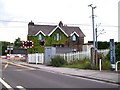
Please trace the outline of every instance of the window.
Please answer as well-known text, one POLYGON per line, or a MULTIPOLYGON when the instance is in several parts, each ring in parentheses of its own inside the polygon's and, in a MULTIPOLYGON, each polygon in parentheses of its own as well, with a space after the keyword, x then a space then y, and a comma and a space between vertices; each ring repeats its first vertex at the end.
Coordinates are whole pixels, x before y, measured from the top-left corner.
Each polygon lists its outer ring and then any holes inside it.
POLYGON ((41 41, 40 42, 40 46, 44 46, 45 42, 43 40, 41 41))
POLYGON ((58 32, 57 35, 57 41, 59 41, 60 36, 58 32))
POLYGON ((72 37, 72 41, 76 41, 76 36, 75 33, 72 37))
POLYGON ((41 40, 42 40, 42 35, 40 33, 38 39, 41 40))
POLYGON ((54 40, 56 40, 56 35, 54 35, 54 40))
POLYGON ((39 34, 38 38, 39 42, 39 43, 40 46, 44 46, 45 41, 43 40, 42 35, 43 34, 39 34))
POLYGON ((56 33, 58 34, 54 35, 54 40, 58 40, 56 41, 62 40, 62 36, 60 36, 60 33, 56 33))
POLYGON ((62 36, 60 36, 60 40, 62 40, 62 36))

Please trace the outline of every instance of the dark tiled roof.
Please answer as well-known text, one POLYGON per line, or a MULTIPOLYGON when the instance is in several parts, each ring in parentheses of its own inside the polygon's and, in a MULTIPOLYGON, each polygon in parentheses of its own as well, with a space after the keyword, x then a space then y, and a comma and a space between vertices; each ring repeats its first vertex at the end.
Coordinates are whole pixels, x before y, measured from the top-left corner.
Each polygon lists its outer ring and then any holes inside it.
POLYGON ((67 26, 63 26, 62 29, 70 36, 71 33, 75 32, 81 37, 85 37, 85 36, 79 27, 75 27, 67 26))
POLYGON ((27 49, 13 49, 12 54, 27 54, 27 49))
POLYGON ((32 25, 34 26, 30 26, 28 29, 28 35, 32 35, 32 36, 36 35, 39 31, 41 31, 46 35, 47 35, 57 26, 45 25, 32 25))
MULTIPOLYGON (((34 36, 40 31, 41 31, 46 35, 50 34, 50 32, 51 32, 58 26, 56 25, 52 26, 54 25, 28 25, 28 35, 34 36)), ((64 29, 65 34, 66 33, 69 37, 71 33, 75 32, 81 37, 85 37, 85 36, 79 27, 66 26, 62 26, 60 27, 63 31, 64 29)))

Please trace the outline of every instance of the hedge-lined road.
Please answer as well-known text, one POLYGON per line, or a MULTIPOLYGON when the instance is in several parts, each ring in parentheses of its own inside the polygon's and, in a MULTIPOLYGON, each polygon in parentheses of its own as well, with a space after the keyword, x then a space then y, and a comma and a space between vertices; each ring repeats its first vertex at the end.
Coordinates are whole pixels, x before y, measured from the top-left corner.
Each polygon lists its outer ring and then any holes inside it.
POLYGON ((117 85, 112 84, 104 82, 97 81, 93 80, 80 78, 66 75, 57 73, 55 73, 44 71, 40 69, 33 69, 27 68, 17 65, 18 66, 9 64, 8 65, 6 68, 4 68, 6 64, 7 63, 3 63, 3 67, 2 78, 5 82, 13 88, 17 88, 15 87, 22 88, 117 88, 117 85))

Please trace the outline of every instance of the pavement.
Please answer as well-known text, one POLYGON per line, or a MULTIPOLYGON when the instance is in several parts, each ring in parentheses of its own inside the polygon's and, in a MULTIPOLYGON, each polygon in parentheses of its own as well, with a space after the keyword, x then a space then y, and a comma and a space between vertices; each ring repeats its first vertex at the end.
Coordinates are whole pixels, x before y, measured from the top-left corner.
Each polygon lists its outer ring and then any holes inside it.
MULTIPOLYGON (((120 73, 119 73, 115 71, 101 70, 103 71, 95 70, 88 70, 80 69, 72 68, 58 67, 49 66, 38 64, 30 64, 26 62, 16 61, 12 61, 15 65, 16 64, 25 66, 39 69, 43 69, 42 70, 56 73, 60 73, 73 76, 85 78, 90 79, 102 81, 110 83, 119 84, 120 86, 120 79, 119 76, 120 78, 120 73)), ((6 60, 10 62, 12 62, 10 61, 12 60, 6 60)))

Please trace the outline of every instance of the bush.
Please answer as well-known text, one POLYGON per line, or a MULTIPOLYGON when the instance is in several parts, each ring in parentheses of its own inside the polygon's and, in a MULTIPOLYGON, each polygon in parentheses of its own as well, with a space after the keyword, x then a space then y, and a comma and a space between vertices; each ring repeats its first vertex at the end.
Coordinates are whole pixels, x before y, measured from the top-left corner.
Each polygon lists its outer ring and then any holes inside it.
POLYGON ((67 63, 65 62, 67 61, 63 60, 65 59, 60 56, 56 56, 52 58, 51 59, 51 64, 52 66, 59 67, 67 63))
POLYGON ((63 66, 66 67, 73 68, 86 69, 91 69, 91 67, 90 60, 85 58, 86 59, 80 60, 74 60, 63 66))
POLYGON ((90 60, 86 60, 84 63, 84 69, 91 69, 91 67, 90 60))
POLYGON ((116 45, 115 49, 116 61, 120 61, 120 42, 116 45))
POLYGON ((112 68, 111 65, 110 61, 106 60, 103 60, 102 63, 102 69, 105 70, 110 70, 112 68))

